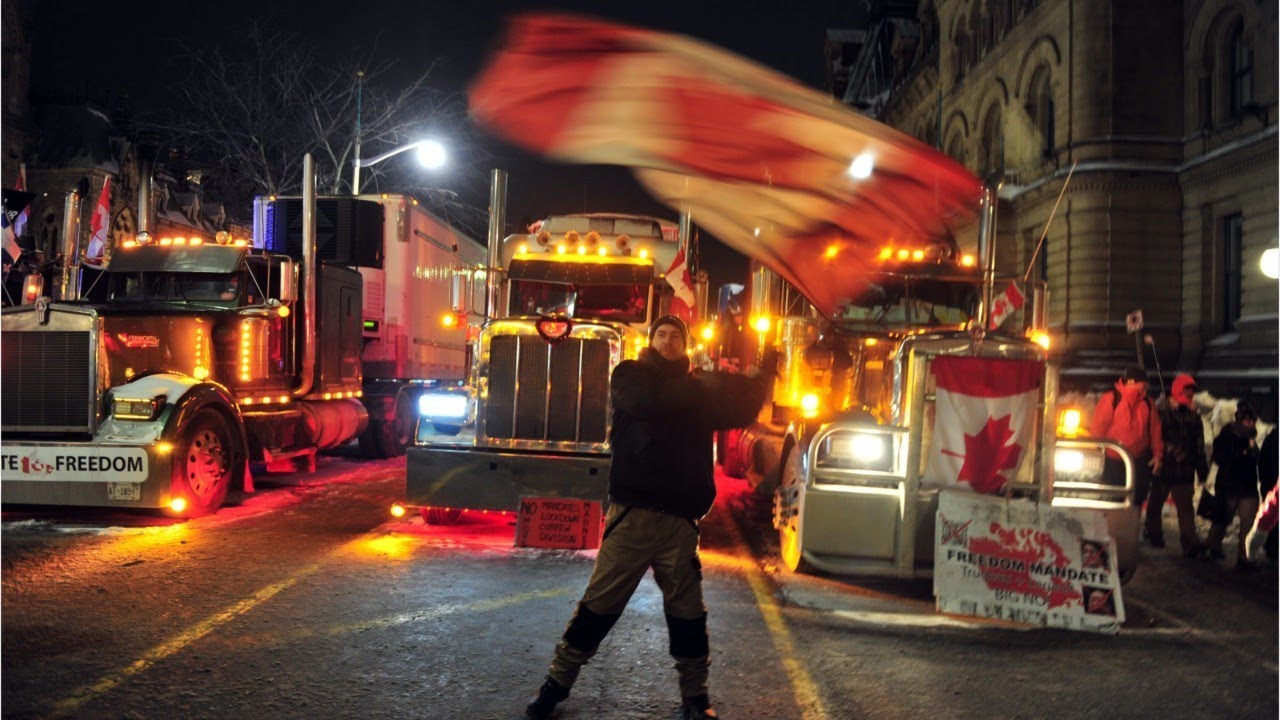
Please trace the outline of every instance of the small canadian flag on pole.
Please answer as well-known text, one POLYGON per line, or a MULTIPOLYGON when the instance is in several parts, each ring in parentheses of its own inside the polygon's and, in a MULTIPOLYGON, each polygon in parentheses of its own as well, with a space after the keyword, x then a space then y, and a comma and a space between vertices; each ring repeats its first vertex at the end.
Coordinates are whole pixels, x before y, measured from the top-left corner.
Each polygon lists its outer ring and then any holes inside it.
POLYGON ((685 248, 681 248, 674 259, 666 274, 667 281, 675 291, 671 307, 671 314, 676 316, 687 322, 692 322, 694 318, 694 310, 696 303, 691 277, 686 260, 685 248))
POLYGON ((933 360, 932 367, 937 387, 932 442, 925 479, 926 484, 943 487, 969 487, 977 493, 997 493, 1014 478, 1028 457, 1027 450, 1031 445, 1044 369, 1043 363, 1036 361, 960 356, 942 356, 933 360))
POLYGON ((990 317, 990 329, 995 330, 1012 314, 1023 306, 1025 299, 1016 282, 1011 281, 1004 291, 993 299, 990 317))
POLYGON ((107 240, 107 235, 110 224, 110 177, 106 177, 105 181, 91 220, 91 235, 85 254, 85 262, 96 265, 101 264, 107 240))

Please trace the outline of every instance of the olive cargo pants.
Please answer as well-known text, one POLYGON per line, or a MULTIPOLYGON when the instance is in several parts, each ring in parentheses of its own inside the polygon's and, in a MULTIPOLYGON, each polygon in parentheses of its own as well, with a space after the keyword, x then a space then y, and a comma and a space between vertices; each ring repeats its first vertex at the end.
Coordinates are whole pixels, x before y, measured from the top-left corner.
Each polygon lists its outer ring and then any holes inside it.
POLYGON ((605 533, 591 578, 576 611, 555 651, 549 672, 551 678, 565 687, 572 686, 580 670, 595 654, 599 645, 622 613, 647 570, 652 568, 655 580, 663 594, 666 619, 669 631, 669 650, 675 661, 682 698, 706 694, 709 663, 709 645, 706 627, 706 612, 701 585, 701 567, 697 552, 699 532, 695 521, 665 513, 615 504, 607 512, 605 533))

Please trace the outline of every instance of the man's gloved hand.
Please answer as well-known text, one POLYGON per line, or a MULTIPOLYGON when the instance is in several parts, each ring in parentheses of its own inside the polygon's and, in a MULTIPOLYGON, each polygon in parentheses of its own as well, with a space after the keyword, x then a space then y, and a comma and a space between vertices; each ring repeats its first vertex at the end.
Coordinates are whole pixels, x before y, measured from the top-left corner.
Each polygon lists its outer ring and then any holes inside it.
POLYGON ((771 346, 764 350, 758 369, 760 375, 772 377, 777 375, 778 370, 779 356, 778 352, 771 346))

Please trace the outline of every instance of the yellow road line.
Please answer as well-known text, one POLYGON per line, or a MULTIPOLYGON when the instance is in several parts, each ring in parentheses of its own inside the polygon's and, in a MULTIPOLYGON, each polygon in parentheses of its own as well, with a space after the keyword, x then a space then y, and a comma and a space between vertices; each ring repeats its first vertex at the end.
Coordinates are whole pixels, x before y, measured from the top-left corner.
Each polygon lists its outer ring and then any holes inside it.
POLYGON ((55 704, 55 712, 59 715, 73 714, 86 703, 109 692, 132 677, 144 671, 157 662, 176 654, 222 625, 246 613, 320 568, 320 563, 315 563, 287 578, 257 591, 247 598, 207 618, 181 633, 149 650, 138 660, 119 670, 109 673, 94 683, 81 688, 68 697, 55 704))
MULTIPOLYGON (((755 563, 745 563, 744 574, 755 597, 757 606, 770 633, 775 647, 782 657, 782 663, 792 686, 796 702, 801 711, 801 720, 825 720, 828 716, 818 688, 797 653, 793 638, 782 617, 781 610, 774 598, 762 573, 755 563)), ((735 520, 730 518, 728 523, 729 533, 739 555, 744 557, 750 554, 735 520)))

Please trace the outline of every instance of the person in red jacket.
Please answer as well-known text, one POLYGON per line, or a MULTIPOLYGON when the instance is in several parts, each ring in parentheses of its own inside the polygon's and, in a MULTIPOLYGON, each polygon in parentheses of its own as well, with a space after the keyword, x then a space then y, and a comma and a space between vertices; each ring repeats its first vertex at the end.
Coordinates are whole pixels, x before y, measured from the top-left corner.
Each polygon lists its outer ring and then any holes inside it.
MULTIPOLYGON (((1147 394, 1148 380, 1146 372, 1137 366, 1126 369, 1114 388, 1101 396, 1095 408, 1090 429, 1092 437, 1117 442, 1133 460, 1134 484, 1134 508, 1140 512, 1150 490, 1153 474, 1159 474, 1162 466, 1164 451, 1160 418, 1147 394)), ((1124 465, 1120 458, 1108 455, 1104 469, 1104 482, 1115 485, 1124 485, 1124 465)))

